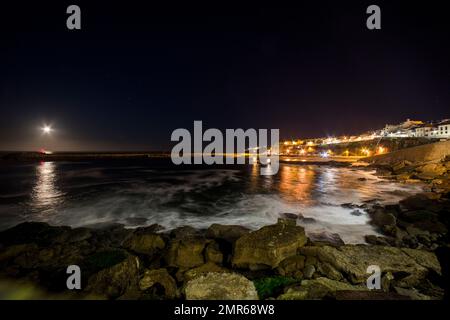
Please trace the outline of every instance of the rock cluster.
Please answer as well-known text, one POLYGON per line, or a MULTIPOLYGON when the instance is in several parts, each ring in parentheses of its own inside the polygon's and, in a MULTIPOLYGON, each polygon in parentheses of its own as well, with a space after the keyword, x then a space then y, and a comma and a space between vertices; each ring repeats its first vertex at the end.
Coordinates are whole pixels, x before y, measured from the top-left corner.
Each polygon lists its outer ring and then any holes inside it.
POLYGON ((212 225, 208 230, 198 230, 188 227, 179 228, 166 233, 157 225, 131 230, 115 225, 98 229, 55 227, 42 223, 24 223, 0 233, 0 284, 18 279, 39 289, 35 291, 67 297, 66 278, 66 267, 73 264, 80 266, 82 274, 82 289, 77 291, 70 291, 70 298, 105 299, 249 299, 268 298, 291 299, 320 299, 324 298, 347 299, 441 299, 444 293, 440 286, 443 278, 440 264, 434 252, 424 250, 392 247, 387 245, 346 245, 334 236, 329 239, 318 235, 313 242, 307 238, 303 228, 296 225, 296 219, 287 217, 279 220, 277 224, 267 226, 252 232, 240 226, 212 225), (368 290, 365 284, 368 264, 379 265, 382 271, 382 292, 374 293, 368 290))
POLYGON ((447 156, 442 161, 423 163, 413 163, 405 160, 397 162, 391 165, 376 166, 377 170, 383 177, 397 180, 403 183, 412 183, 419 182, 426 185, 425 192, 408 197, 396 205, 381 206, 375 205, 368 210, 373 224, 386 236, 384 237, 367 236, 366 241, 371 244, 377 244, 434 250, 448 244, 448 232, 450 205, 450 160, 447 156))
POLYGON ((448 156, 443 159, 422 163, 424 162, 415 163, 405 160, 399 161, 392 164, 374 165, 378 172, 388 178, 407 183, 411 183, 421 181, 428 184, 430 191, 432 191, 439 195, 444 195, 450 193, 450 156, 448 156))

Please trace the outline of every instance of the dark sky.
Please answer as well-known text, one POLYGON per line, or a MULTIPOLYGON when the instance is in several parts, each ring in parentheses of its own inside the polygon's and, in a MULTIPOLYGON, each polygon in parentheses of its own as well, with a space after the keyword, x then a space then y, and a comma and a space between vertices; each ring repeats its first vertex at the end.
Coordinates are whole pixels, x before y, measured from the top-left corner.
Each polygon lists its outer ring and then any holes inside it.
POLYGON ((279 128, 282 138, 351 134, 382 127, 387 123, 397 123, 408 118, 428 120, 450 117, 450 20, 443 1, 415 3, 410 1, 297 1, 284 4, 278 1, 248 3, 224 1, 143 2, 123 1, 119 3, 70 0, 52 3, 44 1, 22 2, 13 6, 2 2, 0 13, 0 150, 35 150, 42 147, 58 150, 157 150, 170 148, 170 132, 179 127, 192 128, 194 120, 203 120, 205 128, 279 128), (82 9, 82 31, 66 30, 66 7, 77 3, 82 9), (371 31, 366 28, 366 7, 371 4, 379 4, 382 14, 382 30, 371 31), (38 128, 45 123, 52 124, 55 130, 50 137, 43 137, 38 128))

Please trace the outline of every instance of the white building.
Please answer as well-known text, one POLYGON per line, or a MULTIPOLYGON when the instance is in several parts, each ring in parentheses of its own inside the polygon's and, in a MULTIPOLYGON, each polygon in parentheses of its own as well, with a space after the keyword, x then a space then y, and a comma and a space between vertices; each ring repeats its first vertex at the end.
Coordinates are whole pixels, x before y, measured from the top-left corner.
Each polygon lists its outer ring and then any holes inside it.
POLYGON ((381 130, 380 134, 381 136, 394 137, 409 137, 414 136, 415 132, 413 128, 423 125, 423 123, 424 122, 415 120, 408 119, 405 121, 397 125, 385 125, 385 127, 381 130))
POLYGON ((442 122, 437 126, 436 134, 435 135, 439 138, 450 138, 450 120, 447 120, 442 122))
POLYGON ((437 131, 437 127, 436 127, 431 124, 424 124, 426 125, 419 126, 415 128, 415 136, 418 137, 429 137, 431 138, 435 136, 435 132, 437 131))

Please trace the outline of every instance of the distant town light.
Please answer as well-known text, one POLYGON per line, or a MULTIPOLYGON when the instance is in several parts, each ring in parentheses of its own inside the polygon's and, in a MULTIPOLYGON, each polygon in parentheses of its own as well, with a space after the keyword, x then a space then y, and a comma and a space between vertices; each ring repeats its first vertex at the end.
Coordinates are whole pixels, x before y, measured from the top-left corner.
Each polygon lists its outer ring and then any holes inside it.
POLYGON ((371 153, 369 149, 365 148, 362 148, 361 151, 362 154, 368 156, 370 156, 371 153))
POLYGON ((385 147, 381 146, 379 146, 377 152, 377 154, 383 154, 387 152, 387 149, 385 147))

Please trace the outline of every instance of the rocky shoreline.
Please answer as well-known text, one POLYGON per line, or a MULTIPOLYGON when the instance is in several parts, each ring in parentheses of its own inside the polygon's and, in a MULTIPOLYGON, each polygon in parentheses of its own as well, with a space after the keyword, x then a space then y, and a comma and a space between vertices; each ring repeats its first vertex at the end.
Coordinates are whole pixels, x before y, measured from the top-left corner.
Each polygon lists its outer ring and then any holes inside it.
POLYGON ((450 205, 450 159, 447 157, 441 161, 415 164, 408 161, 401 161, 391 165, 373 165, 378 175, 384 178, 395 180, 402 183, 413 183, 420 182, 426 184, 425 192, 401 200, 398 204, 382 206, 375 203, 367 210, 371 218, 371 222, 385 237, 366 236, 366 241, 371 244, 378 244, 431 250, 435 250, 440 247, 448 247, 449 243, 448 233, 450 205))
POLYGON ((24 223, 0 233, 1 248, 0 253, 1 278, 8 280, 16 279, 23 283, 43 288, 49 297, 62 294, 64 298, 89 299, 285 299, 442 299, 444 294, 442 270, 436 254, 428 250, 382 245, 347 245, 325 240, 313 242, 306 237, 303 227, 296 225, 296 220, 291 218, 280 218, 277 224, 266 226, 254 232, 240 226, 213 225, 206 230, 197 230, 190 227, 180 227, 168 233, 158 232, 161 227, 157 225, 131 230, 115 225, 97 229, 58 227, 32 222, 24 223), (74 264, 80 266, 82 274, 82 290, 69 291, 66 287, 66 267, 74 264), (373 264, 379 265, 382 271, 382 290, 370 291, 366 288, 367 266, 373 264))
POLYGON ((207 230, 199 230, 186 226, 167 232, 157 225, 128 230, 121 225, 112 225, 95 228, 82 228, 58 227, 36 222, 23 223, 0 233, 0 290, 3 299, 19 297, 33 298, 94 299, 275 299, 285 300, 328 299, 346 300, 351 299, 445 299, 448 293, 448 215, 450 211, 449 188, 449 160, 445 159, 439 163, 416 165, 404 161, 390 166, 368 166, 386 178, 411 183, 418 180, 428 182, 427 192, 407 198, 394 205, 383 206, 376 203, 368 203, 362 208, 349 203, 344 206, 368 211, 372 223, 384 236, 366 236, 367 245, 345 245, 338 235, 321 234, 307 237, 301 223, 307 223, 301 215, 286 213, 275 224, 253 231, 241 226, 212 224, 207 230), (68 290, 66 286, 67 274, 66 270, 69 265, 78 265, 81 270, 81 290, 68 290), (367 290, 366 281, 370 274, 366 272, 369 265, 378 265, 381 271, 381 290, 367 290))

